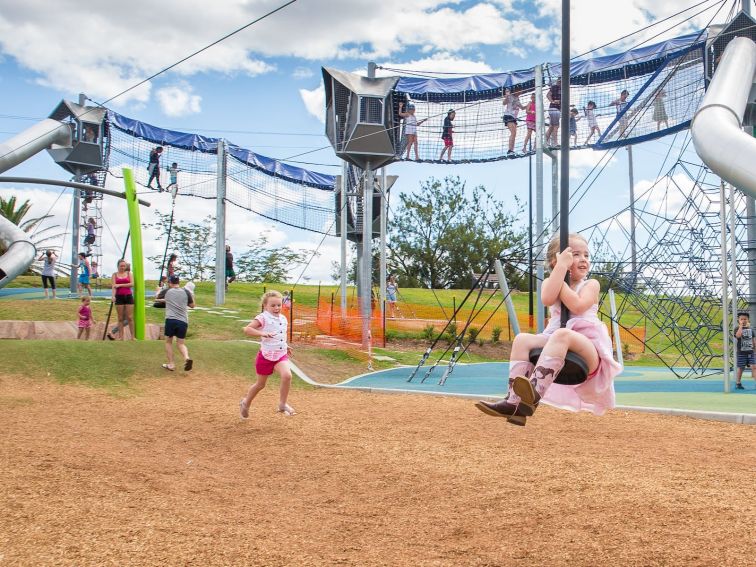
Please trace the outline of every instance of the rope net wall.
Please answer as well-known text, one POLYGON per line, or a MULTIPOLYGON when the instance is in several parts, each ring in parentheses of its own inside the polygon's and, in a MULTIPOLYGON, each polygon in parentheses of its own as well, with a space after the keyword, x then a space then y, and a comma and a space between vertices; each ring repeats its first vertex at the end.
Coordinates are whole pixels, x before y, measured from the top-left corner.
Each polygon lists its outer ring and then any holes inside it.
MULTIPOLYGON (((559 65, 545 64, 543 74, 543 109, 536 108, 535 69, 457 79, 420 79, 413 77, 400 77, 394 92, 394 108, 397 124, 402 119, 399 114, 413 107, 417 126, 409 125, 410 132, 416 127, 418 152, 408 145, 408 120, 405 116, 401 126, 397 158, 437 163, 468 163, 493 161, 528 156, 536 146, 535 116, 538 111, 543 115, 547 147, 558 148, 558 133, 548 134, 551 123, 559 127, 559 113, 550 100, 559 101, 561 69, 559 65), (452 122, 452 160, 440 159, 445 146, 444 123, 451 109, 455 113, 452 122), (514 134, 509 130, 514 124, 514 134)), ((696 33, 659 44, 613 56, 574 62, 570 72, 571 129, 570 144, 576 148, 605 148, 636 143, 664 136, 688 127, 705 89, 705 33, 696 33)))
MULTIPOLYGON (((334 177, 289 166, 228 143, 226 158, 226 198, 228 202, 271 220, 318 233, 335 234, 334 177)), ((168 189, 171 182, 171 167, 176 163, 178 194, 214 200, 217 194, 218 162, 217 150, 220 140, 196 135, 169 131, 131 120, 109 110, 108 121, 110 136, 110 164, 115 174, 120 175, 120 168, 126 166, 133 168, 137 183, 147 186, 150 175, 148 168, 150 152, 157 146, 164 147, 160 160, 161 170, 158 180, 152 180, 152 188, 162 187, 168 189)))
MULTIPOLYGON (((606 282, 602 289, 612 287, 618 292, 618 317, 625 328, 645 328, 647 347, 660 356, 679 378, 700 377, 721 373, 722 357, 722 266, 719 180, 703 166, 679 162, 666 175, 636 200, 636 271, 632 270, 628 209, 582 232, 594 244, 601 243, 594 255, 592 272, 606 282)), ((747 218, 745 214, 745 197, 737 190, 733 202, 726 196, 728 209, 733 206, 736 214, 734 226, 730 226, 729 211, 727 221, 728 271, 733 252, 730 246, 731 231, 734 231, 736 269, 734 284, 738 294, 740 308, 746 308, 748 301, 747 218)))

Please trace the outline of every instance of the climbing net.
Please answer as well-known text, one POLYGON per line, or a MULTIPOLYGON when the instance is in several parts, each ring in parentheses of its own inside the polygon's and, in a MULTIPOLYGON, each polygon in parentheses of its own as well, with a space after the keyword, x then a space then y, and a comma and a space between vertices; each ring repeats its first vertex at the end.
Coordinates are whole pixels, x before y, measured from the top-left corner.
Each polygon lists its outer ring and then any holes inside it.
MULTIPOLYGON (((226 200, 236 206, 277 222, 318 233, 334 234, 334 177, 289 166, 228 143, 225 162, 226 176, 226 200)), ((171 182, 169 169, 175 164, 177 171, 178 194, 206 199, 216 199, 219 168, 217 151, 220 140, 197 135, 170 131, 132 120, 109 111, 108 122, 110 137, 110 169, 120 176, 120 168, 126 166, 133 168, 137 183, 146 186, 150 175, 148 169, 150 152, 157 146, 162 146, 160 184, 165 189, 171 182)), ((152 187, 157 188, 157 183, 153 180, 152 187)))
MULTIPOLYGON (((601 244, 593 260, 593 275, 606 281, 602 288, 611 287, 618 292, 617 316, 624 328, 644 330, 645 344, 665 362, 680 378, 701 377, 721 372, 722 348, 722 296, 723 292, 720 207, 720 182, 705 166, 678 161, 669 171, 635 200, 635 265, 632 258, 631 231, 628 225, 629 207, 581 232, 590 242, 601 244)), ((747 218, 744 195, 737 191, 730 202, 728 190, 726 194, 727 219, 728 283, 738 293, 738 308, 746 308, 748 303, 747 218), (733 253, 736 267, 734 277, 729 269, 733 253), (730 208, 734 213, 734 223, 730 223, 730 208), (734 236, 734 252, 729 241, 734 236)))
MULTIPOLYGON (((547 63, 544 67, 543 108, 536 108, 534 69, 448 80, 400 77, 394 92, 394 109, 400 121, 399 112, 413 106, 417 123, 417 157, 414 147, 408 147, 407 120, 403 121, 397 156, 401 159, 438 163, 463 163, 495 161, 529 155, 535 147, 535 127, 536 113, 542 113, 547 136, 545 146, 556 147, 560 141, 556 131, 548 137, 552 119, 556 129, 559 125, 559 113, 550 108, 549 96, 559 101, 561 68, 547 63), (442 160, 444 120, 454 110, 451 160, 442 160)), ((635 143, 659 137, 687 128, 704 92, 705 64, 703 34, 693 34, 679 41, 621 54, 615 57, 573 62, 570 80, 570 110, 572 117, 570 144, 574 147, 603 149, 635 143)))

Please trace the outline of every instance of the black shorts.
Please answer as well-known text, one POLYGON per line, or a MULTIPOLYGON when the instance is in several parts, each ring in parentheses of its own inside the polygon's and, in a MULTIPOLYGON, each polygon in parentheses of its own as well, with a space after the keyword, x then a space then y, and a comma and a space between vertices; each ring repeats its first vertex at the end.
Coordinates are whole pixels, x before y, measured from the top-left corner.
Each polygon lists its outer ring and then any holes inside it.
POLYGON ((753 352, 737 352, 737 367, 743 369, 751 366, 756 364, 756 357, 753 352))
POLYGON ((165 319, 164 332, 165 337, 175 337, 179 339, 185 339, 187 333, 188 327, 187 323, 179 320, 173 319, 165 319))
POLYGON ((115 295, 115 305, 134 305, 134 298, 132 294, 126 295, 115 295))
POLYGON ((43 286, 46 290, 48 287, 48 280, 50 284, 50 286, 54 291, 56 288, 55 276, 48 276, 42 275, 42 280, 43 286))
POLYGON ((502 117, 505 126, 508 126, 510 123, 517 124, 517 120, 514 116, 506 114, 502 117))

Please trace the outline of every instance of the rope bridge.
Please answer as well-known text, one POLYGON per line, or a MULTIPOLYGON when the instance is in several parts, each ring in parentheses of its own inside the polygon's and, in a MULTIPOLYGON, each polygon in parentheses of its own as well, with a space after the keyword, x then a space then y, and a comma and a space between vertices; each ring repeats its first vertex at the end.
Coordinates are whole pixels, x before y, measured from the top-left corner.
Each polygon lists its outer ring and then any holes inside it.
POLYGON ((288 165, 219 139, 164 129, 129 118, 110 110, 106 113, 109 136, 110 166, 118 168, 125 166, 133 168, 138 183, 146 186, 149 176, 147 169, 150 151, 157 145, 164 147, 160 160, 162 171, 160 176, 162 187, 167 187, 170 182, 169 168, 175 163, 178 170, 178 194, 214 200, 217 194, 218 148, 223 142, 227 150, 226 201, 232 204, 274 221, 305 230, 326 234, 335 234, 334 177, 288 165))

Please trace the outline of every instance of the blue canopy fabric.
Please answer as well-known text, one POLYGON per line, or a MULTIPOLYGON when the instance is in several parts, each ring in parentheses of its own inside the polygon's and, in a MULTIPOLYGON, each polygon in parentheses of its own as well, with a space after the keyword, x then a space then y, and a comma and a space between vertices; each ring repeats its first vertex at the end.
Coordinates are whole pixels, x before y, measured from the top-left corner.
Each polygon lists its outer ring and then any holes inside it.
MULTIPOLYGON (((130 135, 156 144, 165 145, 191 151, 216 154, 220 138, 212 138, 200 135, 169 130, 151 125, 122 115, 109 109, 107 114, 110 125, 130 135)), ((278 160, 260 155, 228 142, 228 152, 235 159, 261 172, 293 183, 329 191, 333 191, 335 186, 335 176, 311 171, 286 164, 278 160)))
MULTIPOLYGON (((640 47, 621 53, 572 61, 570 67, 571 84, 591 84, 616 80, 639 74, 646 74, 652 72, 668 58, 673 57, 684 51, 697 48, 704 44, 707 36, 705 31, 699 31, 644 47, 640 47)), ((455 78, 435 78, 401 77, 394 90, 415 97, 425 96, 430 102, 456 102, 462 100, 472 101, 500 96, 502 88, 516 86, 525 89, 534 87, 535 73, 534 68, 516 71, 455 78)), ((561 76, 561 64, 546 64, 546 78, 561 76)))

